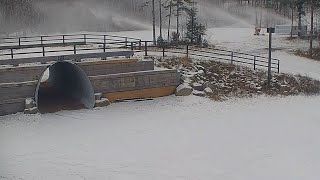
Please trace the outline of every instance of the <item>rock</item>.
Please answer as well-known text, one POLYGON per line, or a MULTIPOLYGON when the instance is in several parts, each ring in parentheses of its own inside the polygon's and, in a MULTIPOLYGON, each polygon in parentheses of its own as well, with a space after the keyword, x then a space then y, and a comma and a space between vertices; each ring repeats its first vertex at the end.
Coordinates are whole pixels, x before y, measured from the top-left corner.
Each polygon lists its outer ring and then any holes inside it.
POLYGON ((211 88, 209 87, 208 87, 204 89, 204 92, 207 94, 213 94, 213 92, 211 88))
POLYGON ((196 69, 201 70, 203 70, 204 72, 205 68, 203 66, 199 65, 195 65, 196 69))
POLYGON ((191 94, 193 90, 193 88, 187 84, 183 84, 179 85, 176 89, 175 94, 177 96, 187 96, 191 95, 191 94))
POLYGON ((201 91, 193 91, 193 95, 203 97, 205 97, 206 93, 205 95, 205 92, 201 91))
POLYGON ((95 103, 95 107, 105 107, 110 105, 111 104, 109 100, 107 98, 103 98, 100 100, 96 100, 95 103))
POLYGON ((102 97, 102 93, 95 93, 94 96, 95 96, 95 100, 101 100, 102 97))
POLYGON ((32 107, 34 108, 28 108, 24 110, 24 114, 37 114, 38 112, 38 108, 36 107, 32 107))
POLYGON ((25 101, 25 107, 26 109, 30 109, 36 107, 36 102, 31 98, 27 98, 25 101))
POLYGON ((285 92, 289 92, 291 90, 290 86, 286 85, 280 85, 280 91, 285 92))
POLYGON ((199 91, 203 91, 204 89, 203 85, 199 83, 193 83, 192 86, 195 90, 199 91))
POLYGON ((205 74, 204 70, 200 70, 196 73, 202 76, 206 75, 205 74))

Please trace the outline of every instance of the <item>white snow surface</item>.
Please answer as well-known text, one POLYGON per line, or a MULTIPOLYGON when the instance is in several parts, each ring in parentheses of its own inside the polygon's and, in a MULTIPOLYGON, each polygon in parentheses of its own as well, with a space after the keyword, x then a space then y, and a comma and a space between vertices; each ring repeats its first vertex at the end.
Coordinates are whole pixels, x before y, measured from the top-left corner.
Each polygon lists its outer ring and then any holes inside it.
MULTIPOLYGON (((25 115, 21 113, 0 117, 0 179, 14 179, 35 180, 39 179, 58 180, 89 179, 128 180, 155 180, 159 179, 176 180, 188 179, 193 180, 210 180, 214 179, 229 180, 298 180, 302 179, 317 180, 320 176, 320 139, 320 96, 270 97, 261 96, 248 99, 233 99, 223 102, 215 102, 208 99, 194 96, 184 97, 169 96, 152 101, 121 103, 112 104, 108 107, 91 110, 65 111, 53 114, 37 115, 25 115)), ((267 41, 267 36, 253 36, 250 28, 216 28, 209 31, 211 35, 210 41, 215 43, 218 48, 224 48, 230 50, 266 55, 267 41)), ((290 54, 290 49, 294 47, 293 43, 289 43, 279 36, 275 35, 274 46, 282 50, 273 52, 273 57, 281 59, 281 72, 307 75, 314 78, 320 79, 320 63, 290 54)), ((123 35, 151 40, 151 31, 136 32, 118 32, 117 35, 123 35)), ((307 47, 307 43, 301 42, 298 46, 302 48, 307 47)))
POLYGON ((319 171, 320 163, 320 145, 319 141, 320 129, 319 115, 320 97, 304 97, 300 96, 284 98, 259 97, 251 99, 235 99, 224 102, 213 102, 208 99, 193 96, 185 97, 177 97, 171 96, 144 102, 117 103, 108 107, 94 110, 68 111, 52 114, 27 116, 22 114, 0 117, 0 178, 7 179, 119 179, 141 180, 146 179, 197 179, 201 180, 222 179, 264 180, 275 179, 287 180, 300 179, 317 180, 320 175, 319 171))

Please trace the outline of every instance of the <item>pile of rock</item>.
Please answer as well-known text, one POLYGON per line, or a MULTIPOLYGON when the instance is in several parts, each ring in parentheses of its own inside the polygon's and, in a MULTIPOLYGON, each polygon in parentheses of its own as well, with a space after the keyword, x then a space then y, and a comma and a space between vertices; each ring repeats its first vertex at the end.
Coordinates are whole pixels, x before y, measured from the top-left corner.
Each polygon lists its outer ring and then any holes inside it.
POLYGON ((239 66, 228 63, 224 63, 216 61, 195 60, 191 61, 186 61, 189 63, 181 63, 180 59, 177 56, 174 62, 174 58, 170 58, 166 64, 166 59, 162 59, 157 65, 160 67, 164 67, 179 68, 181 75, 181 81, 184 83, 176 89, 176 96, 188 95, 192 94, 198 96, 206 96, 216 100, 224 100, 230 97, 250 97, 263 94, 272 96, 279 95, 285 96, 302 94, 307 95, 320 94, 320 81, 299 75, 293 75, 281 73, 282 74, 273 73, 273 76, 270 87, 267 83, 267 72, 264 70, 254 70, 251 68, 244 66, 239 66))
POLYGON ((37 105, 33 98, 27 98, 25 101, 25 108, 24 113, 27 114, 37 114, 39 112, 37 106, 37 105))
POLYGON ((110 102, 107 98, 103 98, 102 95, 102 93, 96 93, 95 96, 95 107, 105 107, 110 105, 111 104, 110 102))

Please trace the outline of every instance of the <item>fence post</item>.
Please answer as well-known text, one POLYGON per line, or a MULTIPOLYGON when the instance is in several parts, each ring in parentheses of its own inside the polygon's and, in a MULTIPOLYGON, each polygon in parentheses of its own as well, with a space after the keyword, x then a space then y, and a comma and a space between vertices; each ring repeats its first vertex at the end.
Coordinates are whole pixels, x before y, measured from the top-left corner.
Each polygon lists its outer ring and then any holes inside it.
POLYGON ((141 38, 139 41, 139 50, 141 50, 142 49, 141 44, 141 38))
POLYGON ((233 64, 234 54, 233 50, 231 53, 231 64, 233 64))
POLYGON ((106 52, 106 35, 104 35, 104 45, 103 43, 104 52, 106 52))
POLYGON ((163 45, 162 54, 164 58, 165 56, 165 47, 163 45))
POLYGON ((256 56, 254 56, 254 70, 256 70, 256 56))
POLYGON ((133 51, 134 50, 133 43, 132 41, 131 43, 131 50, 133 51))
POLYGON ((46 47, 42 46, 43 52, 43 56, 45 56, 45 48, 46 47))
POLYGON ((43 37, 41 35, 41 45, 43 45, 43 37))
POLYGON ((128 43, 127 45, 128 41, 127 36, 125 39, 125 46, 127 49, 128 43))
POLYGON ((63 35, 63 44, 65 44, 65 35, 63 35))
POLYGON ((21 38, 19 38, 19 46, 21 46, 21 38))
POLYGON ((145 41, 145 56, 148 56, 147 50, 148 52, 147 47, 147 41, 145 41))
POLYGON ((186 48, 187 51, 186 52, 187 58, 189 58, 189 45, 187 45, 186 48))
POLYGON ((84 34, 84 44, 86 44, 86 34, 84 34))
POLYGON ((11 47, 11 58, 13 59, 14 58, 13 49, 11 47))
POLYGON ((74 45, 74 54, 76 54, 76 45, 74 45))
POLYGON ((280 61, 278 59, 278 73, 280 73, 280 61))

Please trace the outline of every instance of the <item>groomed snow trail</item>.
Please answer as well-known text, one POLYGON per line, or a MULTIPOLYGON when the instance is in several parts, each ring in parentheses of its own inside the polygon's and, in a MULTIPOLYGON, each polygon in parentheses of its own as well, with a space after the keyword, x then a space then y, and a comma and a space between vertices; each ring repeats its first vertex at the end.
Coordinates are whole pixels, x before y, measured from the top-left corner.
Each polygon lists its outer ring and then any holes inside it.
POLYGON ((124 103, 113 104, 109 107, 95 110, 67 111, 54 114, 27 116, 22 114, 0 117, 0 179, 97 179, 124 180, 176 179, 209 180, 215 179, 236 180, 264 180, 277 179, 286 180, 301 179, 316 180, 320 175, 319 171, 320 163, 320 145, 319 141, 320 131, 320 97, 293 97, 281 98, 259 97, 251 99, 236 99, 223 102, 214 102, 210 100, 193 96, 181 98, 171 96, 146 102, 124 103))

